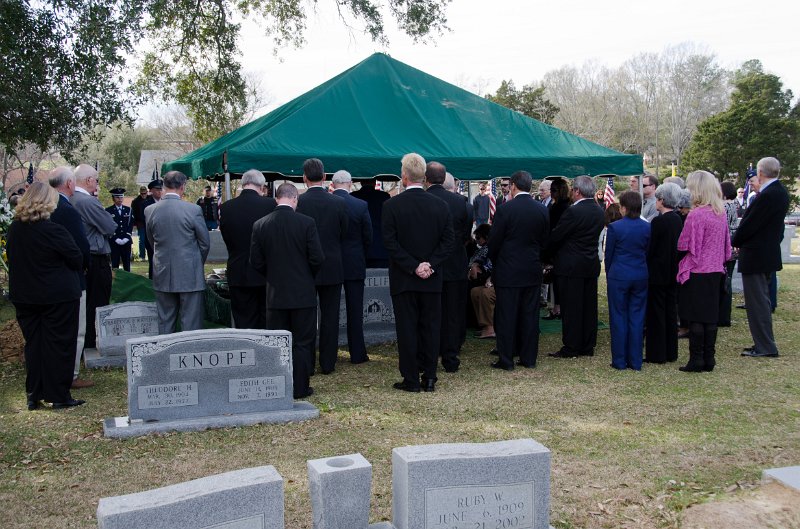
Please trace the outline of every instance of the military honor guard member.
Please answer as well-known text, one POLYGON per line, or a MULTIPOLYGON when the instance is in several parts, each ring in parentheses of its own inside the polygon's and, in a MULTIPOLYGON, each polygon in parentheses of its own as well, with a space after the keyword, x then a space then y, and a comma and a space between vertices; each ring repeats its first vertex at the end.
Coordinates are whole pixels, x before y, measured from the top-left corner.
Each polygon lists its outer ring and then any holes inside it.
POLYGON ((116 225, 115 233, 109 237, 111 252, 111 263, 112 269, 117 269, 121 263, 124 270, 130 272, 130 264, 131 258, 133 222, 132 211, 130 207, 123 205, 125 188, 115 188, 110 191, 114 204, 106 209, 112 216, 116 225))

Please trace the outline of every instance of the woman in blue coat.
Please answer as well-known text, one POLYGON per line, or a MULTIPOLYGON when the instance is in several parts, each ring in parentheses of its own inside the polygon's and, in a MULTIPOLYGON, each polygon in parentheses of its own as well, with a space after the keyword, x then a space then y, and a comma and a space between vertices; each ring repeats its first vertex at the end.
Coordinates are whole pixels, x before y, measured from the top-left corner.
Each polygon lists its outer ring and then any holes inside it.
POLYGON ((619 200, 623 218, 609 225, 606 239, 605 262, 607 281, 607 290, 611 335, 612 362, 611 367, 621 370, 628 368, 636 370, 641 370, 643 353, 643 335, 648 287, 648 271, 646 258, 650 237, 650 226, 648 222, 640 218, 642 203, 640 195, 632 190, 621 193, 619 200))

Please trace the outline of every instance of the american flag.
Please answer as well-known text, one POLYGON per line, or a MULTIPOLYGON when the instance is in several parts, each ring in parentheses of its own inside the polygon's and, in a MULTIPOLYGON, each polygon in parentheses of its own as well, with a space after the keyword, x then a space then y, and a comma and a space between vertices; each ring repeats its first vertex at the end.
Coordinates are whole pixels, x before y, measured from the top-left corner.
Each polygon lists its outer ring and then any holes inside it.
POLYGON ((604 203, 606 209, 615 202, 615 194, 613 186, 613 177, 609 177, 605 188, 604 197, 604 203))
POLYGON ((380 180, 376 179, 375 182, 374 189, 378 191, 382 191, 382 183, 380 180))
POLYGON ((496 179, 491 179, 491 189, 489 195, 489 223, 491 224, 496 211, 497 204, 496 203, 496 196, 497 190, 496 179))

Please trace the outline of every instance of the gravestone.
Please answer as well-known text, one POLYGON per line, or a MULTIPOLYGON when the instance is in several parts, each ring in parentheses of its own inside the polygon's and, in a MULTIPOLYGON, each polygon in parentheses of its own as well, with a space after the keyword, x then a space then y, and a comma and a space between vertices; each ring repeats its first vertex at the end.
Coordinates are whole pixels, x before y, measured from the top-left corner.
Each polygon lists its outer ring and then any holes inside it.
POLYGON ((372 465, 359 453, 342 456, 332 457, 307 461, 314 529, 367 529, 369 520, 372 470, 372 465))
POLYGON ((158 335, 158 316, 155 302, 146 302, 134 301, 98 307, 96 311, 95 323, 97 338, 97 350, 87 350, 85 354, 85 363, 88 368, 105 367, 120 367, 126 365, 126 339, 158 335))
POLYGON ((393 525, 398 529, 493 529, 497 528, 530 529, 549 529, 550 479, 550 451, 532 438, 479 444, 446 444, 409 446, 394 449, 392 457, 393 487, 393 525))
POLYGON ((105 419, 104 432, 107 437, 132 437, 153 432, 198 430, 231 426, 304 420, 318 417, 319 411, 311 403, 293 400, 291 333, 284 331, 214 329, 184 332, 127 340, 128 397, 128 416, 105 419))
MULTIPOLYGON (((395 341, 396 337, 395 321, 391 296, 389 290, 389 282, 388 269, 377 268, 375 269, 367 269, 364 282, 363 325, 365 342, 367 346, 395 341)), ((339 330, 339 345, 346 346, 348 342, 346 329, 347 319, 344 291, 342 290, 340 303, 339 330)))
POLYGON ((209 241, 210 245, 208 254, 205 263, 226 263, 229 255, 221 233, 219 230, 211 230, 209 233, 209 241))
POLYGON ((100 499, 97 511, 98 529, 213 529, 284 529, 284 496, 283 479, 272 465, 234 471, 138 493, 100 499))

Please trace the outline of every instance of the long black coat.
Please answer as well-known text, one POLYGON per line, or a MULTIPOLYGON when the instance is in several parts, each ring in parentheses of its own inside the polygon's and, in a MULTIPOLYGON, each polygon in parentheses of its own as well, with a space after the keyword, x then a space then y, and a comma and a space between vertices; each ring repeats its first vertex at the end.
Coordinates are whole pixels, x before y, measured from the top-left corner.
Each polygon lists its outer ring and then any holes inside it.
POLYGON ((221 205, 220 230, 228 251, 227 278, 230 286, 244 286, 249 287, 264 286, 266 282, 264 275, 256 271, 250 264, 250 251, 253 227, 255 222, 272 212, 276 206, 275 198, 263 197, 254 190, 244 189, 239 196, 221 205))
POLYGON ((439 184, 429 186, 427 192, 444 201, 449 208, 451 216, 454 235, 453 249, 448 258, 443 264, 443 281, 451 281, 466 280, 468 263, 465 244, 470 240, 472 220, 469 215, 466 198, 462 196, 446 190, 439 184))
POLYGON ((321 187, 317 186, 310 188, 298 198, 297 212, 310 217, 316 222, 316 226, 325 257, 324 265, 318 271, 315 278, 315 285, 333 285, 343 283, 344 275, 342 260, 342 243, 346 237, 348 226, 348 213, 344 199, 331 194, 321 187))

